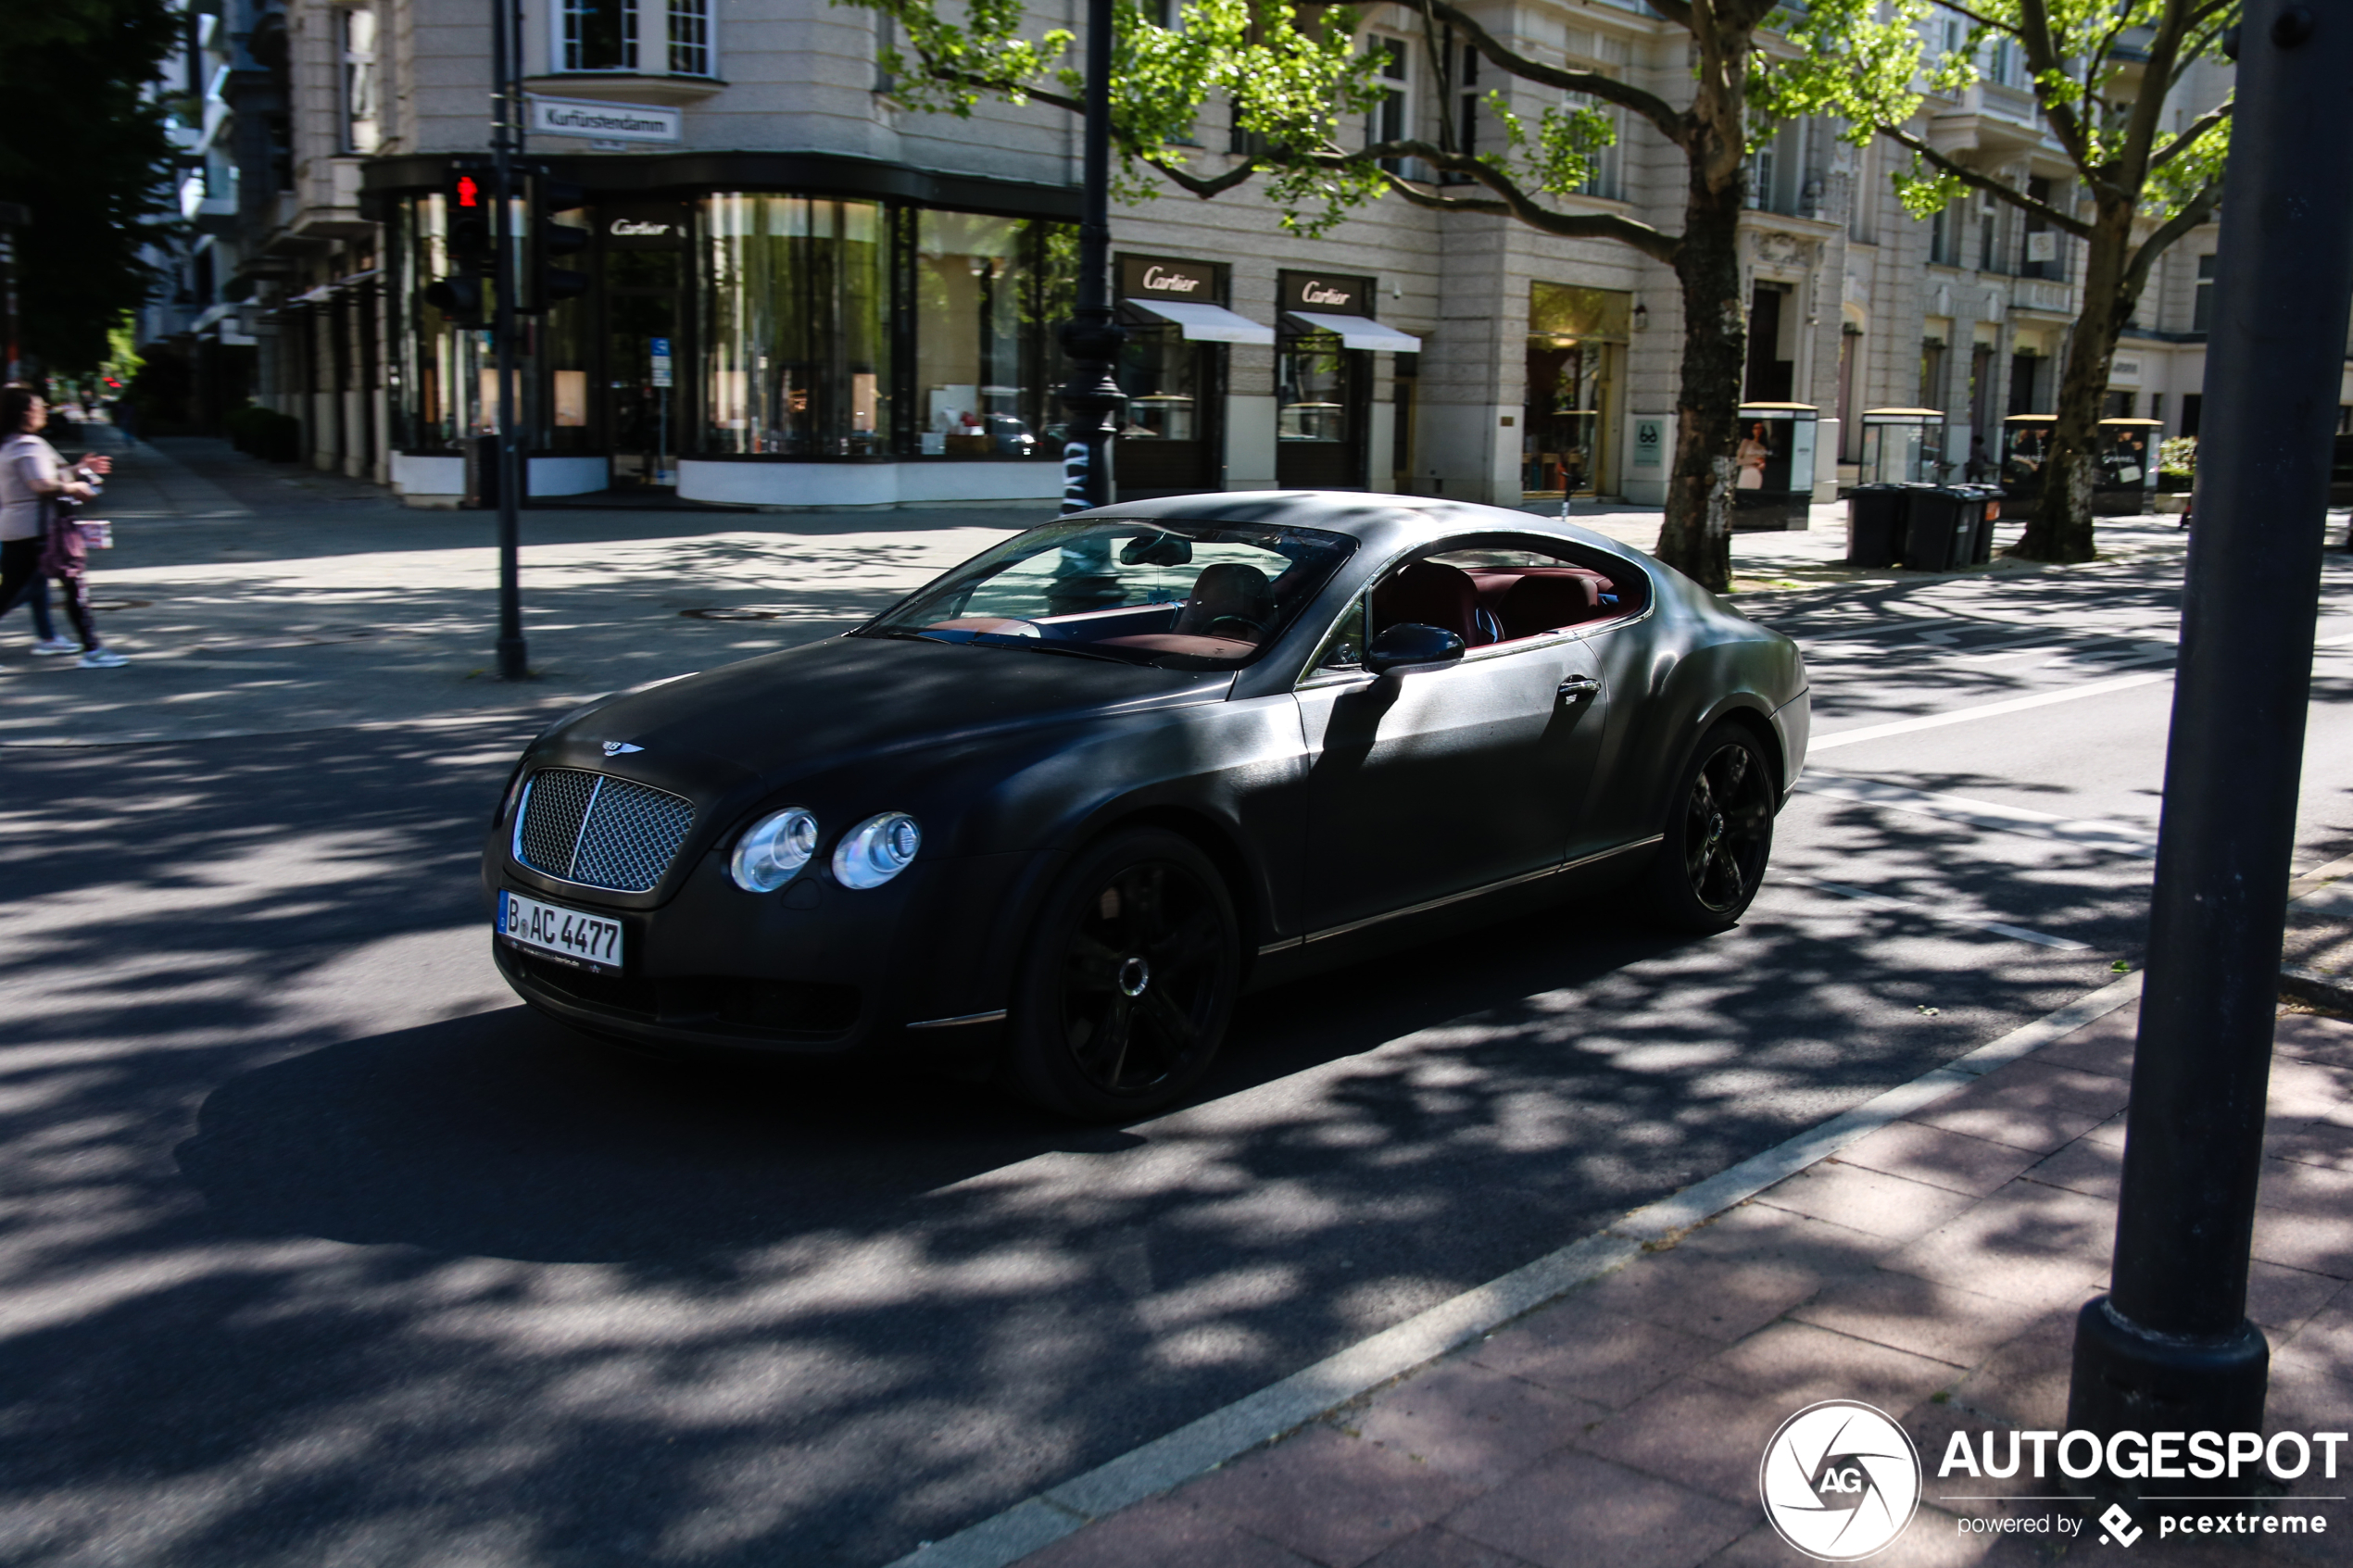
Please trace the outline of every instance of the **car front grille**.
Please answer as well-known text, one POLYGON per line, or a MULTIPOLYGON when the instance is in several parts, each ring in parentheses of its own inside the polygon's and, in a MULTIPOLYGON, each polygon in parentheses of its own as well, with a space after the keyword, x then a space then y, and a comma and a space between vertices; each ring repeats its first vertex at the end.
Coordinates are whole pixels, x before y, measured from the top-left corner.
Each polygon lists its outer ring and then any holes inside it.
POLYGON ((643 893, 655 887, 672 864, 693 820, 693 805, 683 797, 613 776, 570 769, 549 769, 537 771, 528 783, 514 837, 515 859, 535 870, 576 884, 621 892, 643 893))

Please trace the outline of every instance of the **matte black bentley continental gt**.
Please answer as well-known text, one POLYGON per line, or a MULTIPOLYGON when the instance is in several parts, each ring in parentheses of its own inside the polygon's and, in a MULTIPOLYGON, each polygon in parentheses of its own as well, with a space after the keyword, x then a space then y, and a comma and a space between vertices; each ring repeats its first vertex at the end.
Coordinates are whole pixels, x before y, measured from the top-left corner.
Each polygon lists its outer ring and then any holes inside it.
POLYGON ((1667 925, 1702 932, 1732 924, 1754 897, 1808 738, 1807 681, 1797 649, 1656 561, 1590 531, 1495 508, 1386 495, 1278 493, 1204 495, 1082 512, 1005 540, 849 634, 609 697, 559 721, 520 759, 485 850, 497 964, 527 1003, 575 1027, 660 1051, 724 1047, 810 1055, 903 1053, 963 1075, 995 1075, 1038 1101, 1086 1118, 1130 1118, 1180 1097, 1210 1063, 1239 991, 1576 894, 1620 884, 1667 925))

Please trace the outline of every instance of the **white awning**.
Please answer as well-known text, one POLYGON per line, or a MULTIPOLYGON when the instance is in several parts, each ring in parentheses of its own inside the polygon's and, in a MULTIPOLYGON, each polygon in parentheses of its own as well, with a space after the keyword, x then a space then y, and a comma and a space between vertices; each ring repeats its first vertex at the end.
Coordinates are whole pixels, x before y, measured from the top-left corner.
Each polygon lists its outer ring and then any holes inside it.
POLYGON ((1124 303, 1180 327, 1187 340, 1222 343, 1272 345, 1275 341, 1274 330, 1227 309, 1209 304, 1130 297, 1124 303))
POLYGON ((1419 353, 1423 345, 1419 338, 1387 326, 1366 317, 1336 314, 1292 311, 1287 313, 1292 320, 1305 324, 1314 330, 1340 334, 1346 348, 1394 352, 1419 353))

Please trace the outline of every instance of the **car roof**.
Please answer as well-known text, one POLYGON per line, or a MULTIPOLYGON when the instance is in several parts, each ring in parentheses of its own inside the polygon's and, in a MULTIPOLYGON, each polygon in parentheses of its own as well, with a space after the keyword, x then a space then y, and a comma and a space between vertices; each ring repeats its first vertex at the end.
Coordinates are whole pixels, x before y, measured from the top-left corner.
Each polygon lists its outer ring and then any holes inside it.
POLYGON ((1498 507, 1437 497, 1359 492, 1279 491, 1236 491, 1119 503, 1089 512, 1069 514, 1056 521, 1172 521, 1315 529, 1351 536, 1381 555, 1466 533, 1518 533, 1554 538, 1622 556, 1642 554, 1607 535, 1561 520, 1498 507))

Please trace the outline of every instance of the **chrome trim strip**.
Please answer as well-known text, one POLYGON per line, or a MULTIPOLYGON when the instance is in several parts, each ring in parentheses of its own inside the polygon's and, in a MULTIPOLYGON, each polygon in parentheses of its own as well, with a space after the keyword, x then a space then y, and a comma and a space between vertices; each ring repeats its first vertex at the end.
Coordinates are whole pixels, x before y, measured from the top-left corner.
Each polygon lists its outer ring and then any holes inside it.
POLYGON ((534 769, 525 781, 517 799, 513 820, 510 854, 513 861, 528 869, 536 870, 524 857, 522 843, 523 825, 527 813, 529 801, 535 785, 536 777, 541 769, 534 769))
POLYGON ((1663 833, 1628 843, 1581 858, 1341 925, 1313 932, 1302 940, 1310 943, 1351 934, 1386 922, 1435 909, 1562 873, 1663 842, 1663 833))
POLYGON ((946 1028, 1003 1021, 1008 1015, 1008 1010, 1000 1009, 995 1010, 912 1022, 904 1025, 907 1029, 915 1030, 946 1028))
POLYGON ((585 840, 586 830, 594 819, 595 807, 600 797, 606 775, 599 773, 596 777, 589 801, 585 809, 576 832, 573 847, 562 879, 578 884, 574 876, 581 845, 585 840))
POLYGON ((1280 939, 1262 946, 1257 951, 1257 956, 1262 957, 1299 947, 1304 945, 1306 938, 1302 936, 1295 936, 1280 939))

